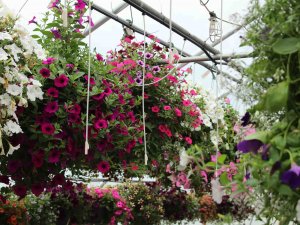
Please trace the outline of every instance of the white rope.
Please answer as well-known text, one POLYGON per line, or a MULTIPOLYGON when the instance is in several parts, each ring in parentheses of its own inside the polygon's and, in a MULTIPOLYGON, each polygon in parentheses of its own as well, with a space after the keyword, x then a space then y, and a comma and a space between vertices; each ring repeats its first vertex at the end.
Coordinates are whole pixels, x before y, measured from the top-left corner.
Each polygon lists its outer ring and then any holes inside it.
POLYGON ((169 32, 170 30, 169 39, 170 43, 169 44, 169 50, 172 51, 172 0, 170 0, 170 11, 169 26, 169 32))
POLYGON ((64 3, 64 8, 62 12, 62 15, 63 27, 67 27, 68 25, 68 13, 67 9, 68 11, 67 0, 65 0, 64 3))
POLYGON ((90 84, 91 66, 91 11, 92 13, 91 6, 91 0, 89 0, 89 38, 88 42, 89 52, 88 69, 88 79, 87 92, 86 115, 86 128, 85 126, 86 132, 85 151, 85 155, 89 154, 88 153, 89 148, 89 144, 88 139, 89 139, 88 130, 89 112, 89 108, 90 90, 90 84))
POLYGON ((223 66, 222 62, 223 58, 223 21, 223 0, 221 0, 221 17, 220 28, 221 32, 220 39, 220 68, 219 77, 217 74, 215 78, 216 80, 216 102, 217 114, 216 135, 216 168, 215 175, 217 174, 218 166, 218 161, 219 143, 219 121, 218 117, 219 103, 218 98, 219 94, 219 90, 218 77, 222 78, 223 72, 223 66))
POLYGON ((145 79, 146 61, 146 33, 145 20, 145 16, 143 13, 143 17, 144 35, 144 41, 143 46, 144 50, 143 59, 143 71, 142 88, 142 112, 143 122, 144 140, 144 151, 145 165, 149 164, 148 163, 147 146, 146 131, 146 127, 145 116, 146 118, 145 111, 145 79))

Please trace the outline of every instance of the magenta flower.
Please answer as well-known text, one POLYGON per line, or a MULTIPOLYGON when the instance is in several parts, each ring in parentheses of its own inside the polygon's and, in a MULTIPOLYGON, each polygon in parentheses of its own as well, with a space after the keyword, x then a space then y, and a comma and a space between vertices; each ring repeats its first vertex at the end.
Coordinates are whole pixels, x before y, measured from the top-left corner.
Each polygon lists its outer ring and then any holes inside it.
POLYGON ((32 156, 32 163, 33 163, 35 168, 39 168, 43 165, 44 161, 44 152, 43 150, 39 150, 39 151, 33 153, 32 156))
POLYGON ((49 77, 51 73, 49 69, 47 68, 42 68, 42 70, 41 68, 39 72, 44 78, 48 78, 49 77))
POLYGON ((83 0, 78 0, 76 4, 75 5, 75 10, 78 11, 82 11, 80 12, 84 11, 86 4, 83 0))
POLYGON ((107 173, 110 169, 110 164, 106 161, 100 161, 102 162, 98 163, 97 168, 101 173, 107 173))
POLYGON ((186 107, 191 105, 193 103, 189 100, 183 100, 182 103, 185 107, 186 105, 186 107))
POLYGON ((108 126, 108 124, 106 120, 102 119, 98 119, 94 124, 94 128, 98 130, 101 129, 106 129, 108 126))
POLYGON ((185 137, 185 141, 189 144, 191 145, 192 143, 192 139, 189 137, 185 137))
POLYGON ((55 163, 59 162, 61 152, 60 151, 56 149, 52 149, 49 153, 48 157, 48 161, 51 163, 55 163))
POLYGON ((72 71, 74 68, 75 67, 74 64, 66 64, 66 68, 72 71))
POLYGON ((54 35, 55 39, 61 39, 62 38, 61 34, 58 29, 51 29, 52 34, 54 35))
POLYGON ((51 97, 58 98, 59 94, 59 92, 56 88, 52 87, 50 87, 47 91, 47 95, 51 97))
POLYGON ((64 87, 68 85, 69 79, 65 74, 61 74, 60 76, 55 78, 54 80, 54 84, 56 87, 60 87, 60 88, 64 87))
POLYGON ((56 174, 52 180, 53 185, 55 186, 59 185, 63 185, 65 182, 65 178, 63 174, 56 174))
POLYGON ((55 61, 56 61, 56 58, 50 57, 48 58, 46 58, 46 59, 42 61, 42 64, 46 65, 50 65, 51 64, 55 61))
MULTIPOLYGON (((96 85, 95 79, 91 77, 90 78, 90 85, 92 86, 96 85)), ((88 83, 88 75, 85 75, 84 78, 88 83)))
POLYGON ((81 108, 79 104, 74 104, 71 109, 68 110, 68 112, 76 114, 80 114, 81 112, 81 108))
POLYGON ((28 24, 32 24, 33 23, 37 24, 36 20, 36 16, 34 16, 28 23, 28 24))
POLYGON ((174 110, 177 117, 181 117, 182 115, 182 113, 180 109, 176 108, 174 109, 176 110, 174 110))
POLYGON ((92 18, 91 18, 88 16, 87 15, 87 20, 85 22, 89 24, 90 22, 92 28, 93 26, 94 28, 94 24, 92 18), (89 22, 89 20, 90 20, 90 21, 89 22))
POLYGON ((164 110, 168 111, 172 109, 171 108, 170 106, 164 106, 164 110))
POLYGON ((108 95, 112 94, 112 90, 109 88, 105 88, 104 92, 103 92, 106 96, 110 96, 108 95))
POLYGON ((8 185, 9 183, 9 177, 8 176, 0 175, 0 183, 3 183, 8 185))
POLYGON ((46 123, 42 123, 41 128, 42 133, 47 135, 51 135, 55 132, 55 128, 54 125, 48 122, 44 122, 46 123))
POLYGON ((51 0, 50 4, 48 6, 49 10, 50 9, 58 6, 56 5, 61 1, 59 0, 51 0))
POLYGON ((12 174, 16 173, 18 169, 22 167, 22 163, 18 160, 9 160, 7 164, 7 169, 10 174, 12 174))
POLYGON ((80 124, 81 123, 81 119, 79 115, 80 114, 70 113, 68 116, 68 122, 73 123, 80 124))
POLYGON ((96 54, 96 59, 99 61, 104 61, 104 60, 101 54, 96 54))
POLYGON ((160 111, 159 107, 158 106, 154 106, 151 108, 152 112, 157 113, 160 111))
POLYGON ((48 102, 44 109, 45 112, 50 113, 55 113, 59 108, 58 104, 55 100, 54 102, 48 102))

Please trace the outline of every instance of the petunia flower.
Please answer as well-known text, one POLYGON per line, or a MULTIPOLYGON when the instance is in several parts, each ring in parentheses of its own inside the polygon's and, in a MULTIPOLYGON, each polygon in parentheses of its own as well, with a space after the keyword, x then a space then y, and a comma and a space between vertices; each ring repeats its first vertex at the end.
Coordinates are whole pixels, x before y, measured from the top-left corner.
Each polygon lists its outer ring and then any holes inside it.
POLYGON ((22 185, 15 185, 13 188, 14 193, 21 198, 24 198, 26 195, 27 191, 26 186, 22 185))
POLYGON ((58 98, 59 94, 59 92, 56 88, 52 87, 51 87, 46 91, 48 92, 46 92, 49 97, 51 97, 58 98))
POLYGON ((54 101, 55 102, 48 102, 44 109, 45 112, 50 113, 55 113, 59 108, 58 102, 54 101))
POLYGON ((189 137, 185 137, 185 141, 190 145, 192 144, 192 139, 189 137))
POLYGON ((160 111, 159 107, 158 106, 154 106, 151 108, 152 112, 157 113, 160 111))
POLYGON ((292 164, 290 169, 286 171, 282 174, 280 178, 282 182, 283 183, 289 185, 292 189, 296 189, 296 188, 300 187, 300 166, 299 166, 296 164, 292 164))
POLYGON ((167 105, 168 106, 165 106, 163 107, 165 111, 167 111, 171 110, 171 107, 167 105))
POLYGON ((98 130, 101 129, 106 129, 108 126, 108 124, 106 120, 102 119, 98 119, 94 124, 94 128, 98 130))
POLYGON ((148 59, 149 59, 153 58, 153 54, 148 52, 145 53, 145 58, 148 59))
POLYGON ((41 125, 41 129, 42 133, 47 135, 51 135, 55 132, 55 128, 54 125, 48 122, 43 123, 41 125))
POLYGON ((61 152, 57 149, 52 149, 49 153, 48 157, 48 161, 51 163, 55 163, 59 162, 61 152))
POLYGON ((39 168, 43 165, 44 161, 44 152, 43 150, 39 150, 39 151, 33 153, 31 159, 33 164, 35 168, 39 168))
POLYGON ((263 146, 263 143, 259 140, 254 139, 252 140, 246 140, 242 141, 237 144, 237 149, 242 152, 245 153, 253 152, 253 153, 257 154, 259 149, 263 146))
POLYGON ((39 184, 34 184, 31 186, 31 190, 34 195, 38 197, 44 190, 44 186, 42 184, 38 183, 39 184))
POLYGON ((55 39, 61 39, 62 38, 61 34, 58 29, 51 29, 52 34, 54 35, 55 39))
POLYGON ((98 163, 97 168, 101 173, 106 173, 110 170, 110 166, 108 162, 106 161, 100 161, 102 162, 98 163))
POLYGON ((99 61, 104 61, 104 59, 101 54, 96 54, 96 59, 99 61))
POLYGON ((159 66, 155 66, 153 67, 152 68, 152 72, 155 74, 159 72, 161 71, 159 70, 161 70, 159 66))
POLYGON ((36 16, 34 16, 28 23, 28 24, 32 24, 33 23, 37 24, 36 20, 36 16))
POLYGON ((44 78, 48 78, 49 77, 51 73, 49 69, 47 68, 42 68, 42 70, 41 68, 39 72, 44 78))
POLYGON ((46 59, 42 61, 42 64, 46 65, 50 65, 51 64, 55 61, 56 61, 56 58, 50 57, 48 58, 46 58, 46 59))
POLYGON ((180 109, 176 108, 173 110, 175 111, 175 115, 178 117, 181 117, 182 115, 182 113, 180 109))
POLYGON ((243 126, 247 126, 250 122, 251 116, 249 112, 244 113, 246 114, 241 118, 241 121, 243 121, 241 125, 243 126))
POLYGON ((86 4, 83 0, 77 0, 77 3, 75 5, 75 9, 76 11, 80 11, 80 12, 84 11, 86 4))
POLYGON ((64 87, 68 85, 69 79, 65 74, 62 74, 60 75, 54 79, 54 84, 55 86, 60 88, 64 87))

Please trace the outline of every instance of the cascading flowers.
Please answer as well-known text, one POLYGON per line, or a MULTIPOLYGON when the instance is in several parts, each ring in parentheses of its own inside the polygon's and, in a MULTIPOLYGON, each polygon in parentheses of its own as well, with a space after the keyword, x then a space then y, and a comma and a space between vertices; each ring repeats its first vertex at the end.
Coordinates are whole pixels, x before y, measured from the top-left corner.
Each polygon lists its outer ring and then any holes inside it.
POLYGON ((22 129, 19 124, 18 115, 22 109, 28 106, 28 101, 34 102, 37 99, 43 99, 43 92, 41 89, 41 83, 31 77, 31 68, 37 60, 44 58, 44 52, 40 45, 30 36, 26 29, 19 24, 18 21, 4 4, 0 1, 0 155, 6 154, 10 154, 15 150, 19 148, 19 146, 12 146, 7 139, 14 134, 23 133, 22 129))

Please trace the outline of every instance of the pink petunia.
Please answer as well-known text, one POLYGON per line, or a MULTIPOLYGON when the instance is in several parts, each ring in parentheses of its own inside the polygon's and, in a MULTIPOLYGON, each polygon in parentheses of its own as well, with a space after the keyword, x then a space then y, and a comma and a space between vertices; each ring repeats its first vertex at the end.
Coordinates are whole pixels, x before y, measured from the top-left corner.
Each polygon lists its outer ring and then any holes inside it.
POLYGON ((68 85, 69 79, 65 74, 62 74, 60 75, 54 79, 54 84, 55 86, 60 88, 64 87, 68 85))
POLYGON ((181 117, 182 115, 182 113, 180 109, 176 108, 174 109, 176 110, 174 110, 177 117, 181 117))
POLYGON ((193 103, 189 100, 183 100, 182 103, 185 107, 186 105, 186 107, 191 105, 193 103))
POLYGON ((157 113, 160 111, 159 107, 158 106, 154 106, 151 108, 152 112, 157 113))
POLYGON ((39 72, 44 78, 48 78, 49 77, 51 73, 49 69, 47 68, 42 68, 42 70, 41 68, 39 72))
POLYGON ((192 139, 189 137, 185 137, 185 141, 189 144, 191 145, 192 143, 192 139))
POLYGON ((54 125, 48 122, 43 123, 41 125, 41 129, 42 133, 47 135, 51 135, 55 132, 55 128, 54 125))
POLYGON ((164 106, 164 110, 168 111, 172 109, 171 108, 170 106, 164 106))
POLYGON ((102 119, 98 119, 94 124, 94 128, 98 130, 101 129, 106 129, 108 126, 108 124, 106 120, 102 119))
POLYGON ((59 94, 59 92, 56 88, 52 87, 50 87, 47 91, 47 95, 50 97, 58 98, 59 94))
POLYGON ((99 172, 103 173, 107 173, 110 169, 110 164, 106 161, 100 161, 102 162, 98 163, 97 168, 99 171, 99 172))
POLYGON ((51 163, 55 163, 59 162, 61 152, 57 149, 52 149, 49 153, 48 157, 48 161, 51 163))
POLYGON ((58 104, 55 100, 54 102, 48 102, 44 109, 45 112, 50 113, 55 113, 59 108, 58 104))
POLYGON ((77 0, 77 3, 75 5, 75 10, 78 11, 82 11, 80 12, 84 11, 86 4, 83 0, 77 0))
POLYGON ((51 64, 55 61, 56 61, 56 58, 50 57, 48 58, 46 58, 46 59, 42 61, 42 64, 46 65, 50 65, 51 64))
POLYGON ((99 61, 104 61, 104 59, 101 54, 96 54, 96 59, 99 61))
MULTIPOLYGON (((93 86, 96 84, 95 79, 91 77, 90 78, 90 85, 93 86)), ((85 75, 84 78, 86 81, 87 83, 88 81, 88 75, 85 75)))

